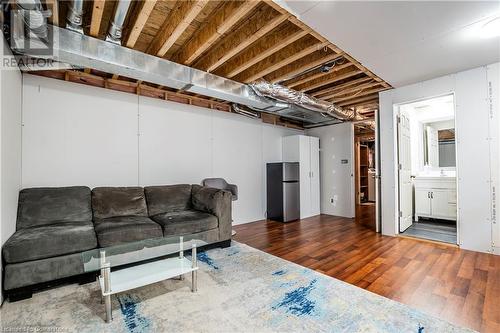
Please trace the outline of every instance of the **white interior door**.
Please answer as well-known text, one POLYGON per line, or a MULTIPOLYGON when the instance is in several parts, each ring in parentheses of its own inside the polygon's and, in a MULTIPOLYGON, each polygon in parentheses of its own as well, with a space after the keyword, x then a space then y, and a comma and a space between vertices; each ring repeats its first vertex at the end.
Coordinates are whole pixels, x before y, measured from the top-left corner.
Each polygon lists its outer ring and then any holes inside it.
POLYGON ((399 216, 399 231, 402 232, 412 225, 412 195, 411 164, 410 127, 410 123, 408 115, 404 112, 401 111, 398 124, 399 144, 399 207, 400 211, 399 216))
POLYGON ((320 183, 319 160, 319 154, 320 156, 319 147, 319 138, 315 137, 310 137, 310 160, 311 180, 310 184, 311 190, 311 215, 320 215, 320 183))

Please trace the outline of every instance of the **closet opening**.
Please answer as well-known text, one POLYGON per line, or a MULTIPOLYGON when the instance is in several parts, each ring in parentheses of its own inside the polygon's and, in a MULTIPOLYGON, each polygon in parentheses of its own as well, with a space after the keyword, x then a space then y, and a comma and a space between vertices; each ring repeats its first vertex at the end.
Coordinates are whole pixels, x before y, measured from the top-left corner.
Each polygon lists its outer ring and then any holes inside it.
POLYGON ((458 244, 457 215, 457 189, 455 111, 454 94, 437 97, 400 105, 397 117, 398 163, 397 161, 399 201, 399 231, 400 235, 454 244, 458 244))
POLYGON ((373 120, 354 123, 354 167, 355 196, 354 200, 355 204, 355 222, 378 232, 376 215, 377 211, 376 206, 377 202, 376 187, 377 176, 376 169, 376 126, 373 120))

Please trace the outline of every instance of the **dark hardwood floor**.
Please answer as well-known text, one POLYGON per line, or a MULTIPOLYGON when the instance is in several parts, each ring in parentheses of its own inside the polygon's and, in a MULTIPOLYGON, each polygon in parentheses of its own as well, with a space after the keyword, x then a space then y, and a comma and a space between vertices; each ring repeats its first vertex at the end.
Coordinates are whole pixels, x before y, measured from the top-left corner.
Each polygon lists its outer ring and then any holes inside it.
POLYGON ((233 227, 237 232, 235 240, 296 263, 413 307, 456 324, 484 332, 500 332, 500 256, 462 250, 457 247, 399 237, 382 236, 367 228, 357 224, 351 219, 323 215, 286 224, 272 221, 260 221, 233 227))

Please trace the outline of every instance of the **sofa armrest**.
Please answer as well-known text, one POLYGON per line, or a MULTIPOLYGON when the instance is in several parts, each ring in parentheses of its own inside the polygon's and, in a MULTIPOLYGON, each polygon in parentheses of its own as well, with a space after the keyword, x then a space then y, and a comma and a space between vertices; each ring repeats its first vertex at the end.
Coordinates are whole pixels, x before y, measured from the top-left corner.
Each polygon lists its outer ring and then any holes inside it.
POLYGON ((238 199, 238 189, 237 185, 233 184, 228 184, 227 189, 231 192, 233 201, 238 199))
POLYGON ((217 216, 219 223, 219 231, 220 241, 228 240, 231 239, 232 221, 232 211, 231 213, 232 205, 232 196, 230 192, 213 188, 198 186, 200 185, 193 185, 192 190, 192 203, 194 208, 198 210, 207 212, 217 216))

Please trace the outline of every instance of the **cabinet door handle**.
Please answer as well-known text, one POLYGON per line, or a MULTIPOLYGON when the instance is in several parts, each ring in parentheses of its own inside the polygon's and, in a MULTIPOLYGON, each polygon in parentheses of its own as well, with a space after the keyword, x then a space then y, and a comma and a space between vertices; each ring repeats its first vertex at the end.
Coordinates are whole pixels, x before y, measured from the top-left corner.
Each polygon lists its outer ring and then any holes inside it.
POLYGON ((430 200, 430 192, 428 192, 428 197, 430 200))
POLYGON ((433 199, 433 192, 431 192, 431 199, 433 199))

